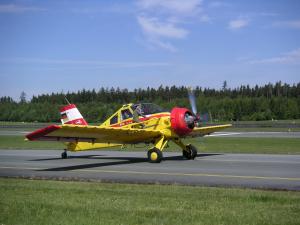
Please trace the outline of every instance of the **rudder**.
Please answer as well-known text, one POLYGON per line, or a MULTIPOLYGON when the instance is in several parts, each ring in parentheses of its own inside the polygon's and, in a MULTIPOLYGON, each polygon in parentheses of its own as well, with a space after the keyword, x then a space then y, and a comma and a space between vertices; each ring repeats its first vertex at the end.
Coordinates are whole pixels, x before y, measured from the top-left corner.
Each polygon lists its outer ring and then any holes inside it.
POLYGON ((62 125, 63 124, 67 124, 84 125, 88 125, 88 124, 81 114, 77 108, 75 104, 70 104, 65 106, 64 106, 60 108, 61 118, 62 125))

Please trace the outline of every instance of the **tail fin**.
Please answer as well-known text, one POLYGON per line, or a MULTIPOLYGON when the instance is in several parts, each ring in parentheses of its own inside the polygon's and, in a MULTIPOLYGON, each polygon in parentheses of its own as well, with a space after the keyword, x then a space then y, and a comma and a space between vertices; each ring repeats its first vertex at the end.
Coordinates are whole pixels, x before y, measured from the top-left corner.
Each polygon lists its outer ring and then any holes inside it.
POLYGON ((77 108, 75 104, 69 104, 69 105, 61 107, 60 110, 61 116, 61 120, 62 124, 67 124, 84 125, 88 125, 88 124, 83 117, 77 108))

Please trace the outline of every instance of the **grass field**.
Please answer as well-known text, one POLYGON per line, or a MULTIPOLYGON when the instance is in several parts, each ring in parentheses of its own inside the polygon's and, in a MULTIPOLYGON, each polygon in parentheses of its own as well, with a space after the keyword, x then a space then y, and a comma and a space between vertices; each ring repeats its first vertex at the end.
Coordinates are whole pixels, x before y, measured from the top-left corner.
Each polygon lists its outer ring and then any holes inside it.
POLYGON ((199 148, 201 152, 239 153, 246 153, 269 154, 300 154, 300 139, 296 138, 258 138, 236 137, 207 137, 200 139, 190 139, 189 141, 194 144, 199 148))
POLYGON ((244 127, 240 128, 236 127, 230 127, 223 131, 230 132, 300 132, 300 128, 296 127, 297 128, 281 127, 244 127))
MULTIPOLYGON (((256 138, 214 137, 204 137, 206 138, 187 139, 183 141, 186 143, 190 143, 194 145, 198 148, 201 153, 259 153, 278 154, 300 154, 300 139, 294 138, 256 138)), ((0 149, 64 149, 64 145, 59 142, 38 142, 24 141, 24 136, 0 136, 0 149)), ((142 145, 135 148, 129 145, 127 148, 121 150, 139 151, 146 150, 148 147, 142 145)), ((166 151, 180 151, 179 147, 174 144, 170 142, 169 147, 164 150, 166 151)), ((114 150, 120 150, 120 148, 114 148, 114 150)))
POLYGON ((83 225, 101 224, 105 225, 132 224, 169 224, 173 225, 180 224, 198 225, 205 224, 215 225, 228 224, 246 225, 281 224, 300 224, 300 192, 267 191, 240 189, 211 188, 203 187, 179 186, 147 185, 88 183, 79 182, 45 181, 0 178, 0 224, 6 225, 13 224, 33 225, 60 224, 66 225, 70 224, 83 225))

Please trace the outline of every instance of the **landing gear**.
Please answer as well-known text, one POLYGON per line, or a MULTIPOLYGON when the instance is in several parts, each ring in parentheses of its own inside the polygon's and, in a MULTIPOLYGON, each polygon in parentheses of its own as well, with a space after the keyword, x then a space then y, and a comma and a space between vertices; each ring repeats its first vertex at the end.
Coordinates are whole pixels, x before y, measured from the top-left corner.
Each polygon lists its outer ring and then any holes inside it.
POLYGON ((162 159, 163 156, 161 150, 158 149, 154 147, 155 148, 150 149, 148 152, 148 158, 149 162, 154 163, 160 163, 162 159))
POLYGON ((191 159, 195 159, 197 156, 197 148, 194 146, 190 144, 186 145, 179 139, 173 139, 174 143, 175 143, 179 146, 180 146, 183 151, 182 150, 183 156, 183 157, 189 160, 191 159))
POLYGON ((195 159, 197 156, 197 151, 196 147, 190 144, 186 146, 186 150, 183 150, 183 157, 184 157, 189 160, 191 159, 195 159))
POLYGON ((61 155, 62 159, 67 159, 68 155, 67 157, 67 151, 65 150, 61 155))
POLYGON ((147 154, 148 155, 148 159, 150 163, 160 163, 163 157, 162 151, 167 143, 168 143, 168 139, 167 139, 163 136, 162 136, 157 139, 156 139, 154 143, 154 147, 150 149, 149 150, 147 154))

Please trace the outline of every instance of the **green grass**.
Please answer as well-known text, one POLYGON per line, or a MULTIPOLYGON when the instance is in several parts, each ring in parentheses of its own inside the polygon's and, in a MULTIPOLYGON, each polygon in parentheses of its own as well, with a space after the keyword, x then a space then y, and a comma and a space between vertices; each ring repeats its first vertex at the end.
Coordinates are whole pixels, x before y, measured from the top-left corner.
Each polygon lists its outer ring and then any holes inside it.
MULTIPOLYGON (((243 137, 239 138, 235 137, 204 137, 206 138, 187 139, 183 141, 186 143, 190 143, 194 145, 198 148, 200 153, 245 153, 280 154, 300 154, 300 139, 296 138, 251 138, 243 137)), ((0 136, 0 149, 62 149, 66 146, 59 142, 31 141, 24 141, 24 136, 0 136)), ((135 148, 128 145, 126 149, 122 149, 122 151, 139 151, 146 150, 148 147, 144 145, 139 145, 135 148)), ((164 150, 166 151, 181 151, 178 146, 169 141, 169 147, 164 150)), ((120 148, 115 148, 112 150, 120 150, 120 148)))
POLYGON ((291 119, 289 120, 272 120, 256 121, 235 121, 236 123, 245 124, 253 124, 264 125, 285 124, 300 124, 300 119, 291 119))
POLYGON ((300 139, 296 138, 258 138, 236 137, 206 137, 201 139, 190 139, 189 141, 193 144, 199 148, 200 152, 204 152, 237 153, 246 153, 269 154, 300 154, 300 139))
POLYGON ((242 225, 287 224, 300 224, 300 192, 266 191, 242 189, 235 189, 196 187, 185 186, 113 184, 53 181, 45 181, 14 179, 2 179, 0 181, 0 224, 44 225, 49 224, 53 225, 58 224, 66 225, 70 224, 83 225, 87 224, 91 225, 96 224, 110 225, 127 224, 169 224, 173 225, 182 224, 196 225, 207 224, 211 225, 232 224, 242 225))
POLYGON ((242 128, 234 127, 230 127, 223 131, 226 132, 300 132, 300 128, 296 127, 297 128, 281 127, 240 127, 242 128))

